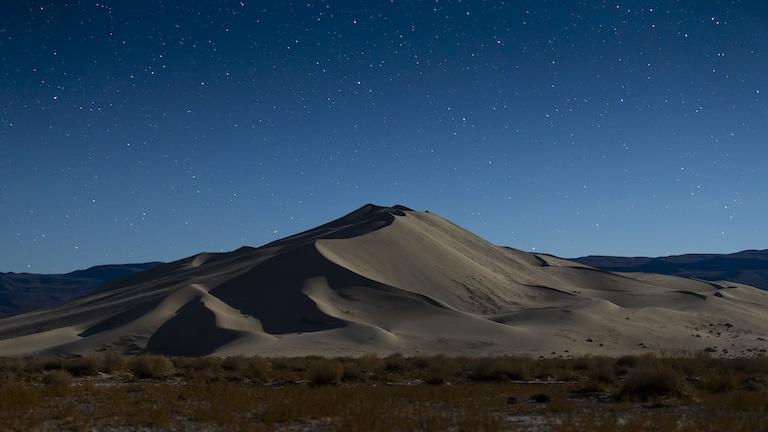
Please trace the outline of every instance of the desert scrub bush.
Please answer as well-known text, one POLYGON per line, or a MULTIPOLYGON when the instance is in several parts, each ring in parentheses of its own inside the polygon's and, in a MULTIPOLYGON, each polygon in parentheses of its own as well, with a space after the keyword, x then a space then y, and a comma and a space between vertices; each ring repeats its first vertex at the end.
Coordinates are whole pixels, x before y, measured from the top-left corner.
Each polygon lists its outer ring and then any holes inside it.
POLYGON ((291 369, 291 366, 288 358, 279 357, 277 358, 272 358, 271 363, 273 370, 278 371, 287 371, 291 369))
POLYGON ((254 382, 262 383, 266 383, 271 380, 272 366, 271 362, 261 357, 252 357, 247 359, 243 372, 244 377, 254 382))
POLYGON ((662 358, 655 360, 658 362, 681 373, 687 377, 693 377, 698 375, 710 368, 712 363, 712 359, 708 357, 696 355, 686 357, 662 358))
POLYGON ((348 362, 344 362, 343 367, 342 381, 345 382, 360 382, 360 383, 368 381, 368 373, 362 368, 358 362, 354 361, 350 361, 348 362))
MULTIPOLYGON (((573 413, 577 408, 577 403, 567 397, 560 395, 550 397, 543 403, 546 403, 546 411, 550 413, 573 413)), ((536 395, 539 396, 548 396, 546 395, 536 395)))
POLYGON ((240 355, 236 356, 232 356, 224 358, 220 363, 220 368, 226 371, 233 372, 242 373, 245 369, 247 367, 248 361, 244 356, 240 355))
POLYGON ((220 359, 213 357, 197 357, 192 359, 189 365, 189 368, 198 371, 209 371, 215 374, 220 368, 220 359))
POLYGON ((95 355, 89 355, 89 356, 73 358, 65 360, 63 364, 63 369, 73 375, 78 377, 96 375, 99 371, 100 361, 95 355))
POLYGON ((10 382, 14 381, 21 375, 25 372, 25 368, 20 359, 12 358, 0 358, 0 385, 5 382, 10 382))
POLYGON ((492 358, 480 358, 472 361, 467 365, 470 378, 474 380, 483 381, 495 380, 501 378, 497 375, 496 360, 492 358))
POLYGON ((353 360, 357 364, 361 367, 360 368, 368 372, 375 372, 383 368, 384 362, 379 356, 368 354, 353 360))
POLYGON ((177 372, 181 375, 188 381, 211 381, 209 382, 225 380, 225 378, 233 378, 231 374, 227 377, 223 370, 220 366, 221 361, 217 358, 211 357, 199 357, 190 359, 183 368, 176 368, 177 372))
POLYGON ((625 355, 620 357, 616 360, 615 365, 616 370, 619 374, 624 375, 628 373, 632 369, 636 368, 640 365, 641 361, 639 356, 633 355, 625 355))
POLYGON ((128 361, 125 356, 114 352, 107 351, 96 354, 99 364, 99 370, 109 374, 126 370, 128 361))
POLYGON ((602 365, 594 365, 588 369, 586 373, 587 379, 594 382, 606 384, 613 384, 616 380, 616 373, 614 367, 605 367, 602 365))
POLYGON ((0 357, 0 370, 11 370, 15 372, 24 370, 24 365, 22 359, 16 358, 0 357))
POLYGON ((191 365, 194 359, 190 357, 181 357, 177 356, 171 358, 171 360, 175 369, 180 370, 187 369, 191 368, 191 365))
POLYGON ((576 393, 600 393, 607 392, 617 380, 616 373, 612 363, 606 363, 601 361, 597 361, 590 364, 586 371, 583 372, 585 376, 584 379, 579 380, 579 385, 571 392, 576 393))
POLYGON ((724 393, 736 389, 739 383, 738 377, 732 372, 728 371, 725 371, 720 373, 712 373, 697 382, 696 387, 702 390, 704 390, 710 393, 724 393))
POLYGON ((341 359, 343 364, 344 372, 342 380, 346 382, 367 382, 372 379, 386 379, 387 372, 383 374, 386 376, 381 376, 381 372, 385 371, 385 363, 383 359, 371 354, 368 354, 358 358, 347 358, 341 359))
POLYGON ((402 373, 409 369, 408 361, 400 354, 393 354, 388 356, 383 359, 384 363, 384 369, 389 372, 398 373, 402 373))
POLYGON ((20 364, 26 372, 33 373, 39 373, 44 371, 64 368, 65 360, 61 358, 51 357, 42 357, 38 358, 18 359, 21 363, 20 364))
POLYGON ((580 357, 577 357, 570 360, 569 363, 570 367, 574 370, 581 371, 585 371, 589 369, 595 360, 596 359, 588 356, 584 356, 580 357))
POLYGON ((174 368, 173 364, 167 357, 152 355, 140 355, 129 360, 128 365, 129 371, 137 378, 160 378, 166 376, 172 372, 174 368))
POLYGON ((0 414, 11 414, 15 416, 23 415, 35 409, 38 405, 40 401, 40 395, 27 388, 23 384, 11 383, 0 387, 0 414))
POLYGON ((616 396, 621 400, 639 400, 644 402, 654 398, 665 397, 681 397, 684 393, 684 386, 683 381, 679 373, 672 369, 658 364, 654 364, 636 369, 629 373, 622 384, 616 396))
POLYGON ((738 411, 764 411, 768 410, 768 397, 764 394, 758 392, 742 391, 736 391, 729 394, 724 401, 719 401, 718 405, 724 405, 728 408, 738 411))
POLYGON ((559 377, 564 370, 570 376, 576 375, 570 370, 561 368, 556 359, 544 358, 536 361, 531 364, 530 372, 530 376, 539 380, 546 380, 555 378, 560 379, 559 377))
POLYGON ((459 360, 440 355, 435 356, 424 359, 426 364, 426 370, 420 372, 420 376, 426 383, 434 385, 444 384, 453 380, 460 375, 462 368, 461 362, 459 360))
POLYGON ((44 374, 41 381, 44 385, 48 386, 61 387, 65 387, 69 386, 72 382, 72 376, 69 372, 62 370, 51 370, 44 374))
POLYGON ((337 384, 341 380, 344 370, 342 365, 338 360, 328 359, 320 359, 313 361, 309 368, 309 375, 310 383, 315 386, 337 384))
POLYGON ((577 394, 581 394, 602 393, 606 392, 609 388, 607 384, 599 381, 590 380, 579 384, 572 389, 571 393, 577 394))
POLYGON ((724 360, 726 368, 750 374, 763 374, 768 375, 768 357, 759 357, 757 358, 740 358, 724 360))
POLYGON ((523 380, 526 376, 522 359, 507 357, 502 357, 498 358, 482 358, 474 360, 468 365, 470 369, 470 376, 471 380, 484 381, 523 380))
POLYGON ((445 384, 450 382, 450 377, 444 373, 437 369, 433 368, 429 368, 428 370, 424 372, 422 378, 425 383, 432 385, 440 385, 445 384))

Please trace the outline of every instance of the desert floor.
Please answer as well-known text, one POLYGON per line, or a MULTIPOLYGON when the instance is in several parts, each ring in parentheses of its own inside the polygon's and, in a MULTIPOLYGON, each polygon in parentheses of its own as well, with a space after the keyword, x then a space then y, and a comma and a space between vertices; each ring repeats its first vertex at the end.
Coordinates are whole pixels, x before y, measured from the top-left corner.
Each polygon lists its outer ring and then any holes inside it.
POLYGON ((478 358, 420 357, 407 358, 399 356, 327 359, 318 357, 268 359, 239 357, 227 358, 172 358, 145 356, 130 358, 105 354, 73 359, 40 358, 0 360, 0 430, 291 430, 356 430, 365 431, 455 430, 478 431, 509 430, 558 431, 593 430, 660 430, 703 431, 768 430, 768 358, 714 359, 698 355, 683 357, 627 356, 618 358, 588 357, 565 359, 534 359, 519 357, 478 358))

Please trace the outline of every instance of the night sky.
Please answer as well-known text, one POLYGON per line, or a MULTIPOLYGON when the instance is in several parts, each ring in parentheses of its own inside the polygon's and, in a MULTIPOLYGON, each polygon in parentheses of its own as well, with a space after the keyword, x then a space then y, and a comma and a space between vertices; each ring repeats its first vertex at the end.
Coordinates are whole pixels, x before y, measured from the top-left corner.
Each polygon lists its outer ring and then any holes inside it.
POLYGON ((4 1, 0 27, 0 271, 63 272, 98 264, 177 259, 196 253, 259 245, 333 219, 368 202, 432 210, 496 243, 570 257, 591 254, 652 255, 688 252, 727 252, 768 246, 768 1, 352 1, 348 2, 162 1, 59 1, 4 1))

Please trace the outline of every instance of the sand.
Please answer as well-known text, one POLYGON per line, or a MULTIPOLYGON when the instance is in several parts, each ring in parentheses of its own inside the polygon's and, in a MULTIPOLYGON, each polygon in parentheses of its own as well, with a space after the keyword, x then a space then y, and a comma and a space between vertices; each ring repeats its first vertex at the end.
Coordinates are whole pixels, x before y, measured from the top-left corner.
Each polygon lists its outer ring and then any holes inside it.
POLYGON ((116 283, 107 289, 56 307, 0 320, 0 355, 79 355, 106 350, 129 354, 149 352, 172 355, 321 355, 342 356, 391 353, 473 355, 522 354, 537 356, 614 355, 633 353, 714 350, 716 355, 749 355, 768 348, 768 292, 731 282, 708 282, 654 274, 606 272, 549 255, 535 254, 493 245, 433 213, 413 211, 402 206, 384 207, 368 205, 320 227, 256 248, 243 248, 227 253, 205 253, 160 266, 116 283))

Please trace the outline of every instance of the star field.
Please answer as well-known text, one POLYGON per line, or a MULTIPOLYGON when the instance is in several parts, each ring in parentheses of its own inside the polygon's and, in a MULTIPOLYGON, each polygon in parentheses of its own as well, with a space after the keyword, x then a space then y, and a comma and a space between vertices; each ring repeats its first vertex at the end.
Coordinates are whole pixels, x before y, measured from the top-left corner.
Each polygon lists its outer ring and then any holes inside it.
POLYGON ((391 1, 356 2, 156 1, 21 1, 4 6, 0 27, 0 271, 62 272, 97 264, 176 259, 203 251, 231 250, 245 244, 254 246, 319 224, 369 202, 432 210, 496 243, 569 257, 590 254, 653 255, 688 252, 724 252, 767 247, 768 91, 768 4, 760 1, 391 1))

